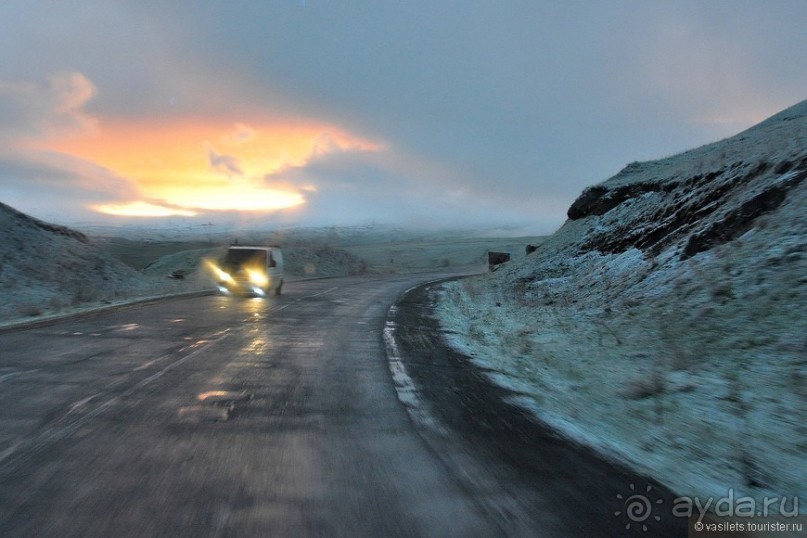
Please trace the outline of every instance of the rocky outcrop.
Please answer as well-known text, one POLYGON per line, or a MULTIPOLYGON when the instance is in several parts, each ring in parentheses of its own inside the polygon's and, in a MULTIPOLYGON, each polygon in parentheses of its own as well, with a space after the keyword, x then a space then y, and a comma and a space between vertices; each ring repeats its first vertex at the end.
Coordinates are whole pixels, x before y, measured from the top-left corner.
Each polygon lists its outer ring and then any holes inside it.
POLYGON ((801 183, 807 175, 807 157, 797 162, 787 160, 774 164, 762 161, 751 164, 739 162, 705 174, 697 174, 685 179, 653 180, 621 185, 609 188, 606 183, 587 188, 568 210, 569 220, 578 220, 590 217, 604 217, 603 221, 615 220, 612 226, 601 226, 582 242, 580 250, 614 254, 637 248, 654 257, 670 245, 681 240, 687 242, 680 256, 685 258, 732 240, 748 230, 756 219, 777 208, 785 199, 789 191, 801 183), (609 220, 608 212, 614 213, 609 220))
POLYGON ((736 207, 726 212, 722 218, 713 222, 702 231, 694 233, 690 236, 682 254, 683 260, 694 255, 737 238, 750 229, 757 218, 778 208, 785 200, 789 191, 799 185, 807 176, 807 168, 781 176, 776 183, 765 188, 736 207))
POLYGON ((597 216, 602 215, 629 200, 650 192, 658 192, 664 190, 663 186, 657 182, 646 182, 609 189, 603 185, 597 185, 586 188, 580 196, 570 207, 567 213, 569 219, 576 220, 590 216, 597 216))

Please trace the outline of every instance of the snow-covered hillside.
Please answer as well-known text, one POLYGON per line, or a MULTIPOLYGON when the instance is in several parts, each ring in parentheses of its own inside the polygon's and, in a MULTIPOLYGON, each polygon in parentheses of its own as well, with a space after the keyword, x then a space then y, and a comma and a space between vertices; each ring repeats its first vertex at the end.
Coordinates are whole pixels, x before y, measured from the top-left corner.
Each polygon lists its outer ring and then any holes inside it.
POLYGON ((205 286, 210 287, 208 282, 173 281, 162 276, 150 278, 106 254, 92 243, 90 239, 82 233, 63 226, 47 223, 26 215, 0 202, 0 321, 73 310, 90 305, 107 304, 134 297, 142 297, 195 289, 205 286))
POLYGON ((559 429, 659 479, 681 495, 726 496, 730 487, 739 495, 807 496, 807 157, 807 104, 806 100, 729 139, 657 161, 631 164, 611 179, 585 190, 568 211, 569 220, 534 253, 491 274, 444 285, 438 312, 454 346, 494 373, 493 379, 517 391, 516 400, 559 429))

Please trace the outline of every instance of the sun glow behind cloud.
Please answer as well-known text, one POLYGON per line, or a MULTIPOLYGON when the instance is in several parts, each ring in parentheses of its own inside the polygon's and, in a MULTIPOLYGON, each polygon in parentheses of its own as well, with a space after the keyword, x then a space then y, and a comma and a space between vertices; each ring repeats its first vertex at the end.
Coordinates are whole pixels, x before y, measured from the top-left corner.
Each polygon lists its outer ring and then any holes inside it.
POLYGON ((100 121, 95 132, 48 141, 48 149, 90 161, 132 181, 143 195, 141 200, 127 200, 90 206, 94 210, 105 214, 150 217, 175 215, 190 216, 203 211, 273 211, 297 207, 305 203, 305 193, 317 190, 312 184, 298 185, 283 181, 283 171, 304 167, 313 160, 332 153, 379 151, 382 145, 352 135, 334 126, 309 122, 256 122, 181 120, 172 122, 144 122, 100 121))
POLYGON ((171 208, 139 201, 122 204, 99 204, 91 206, 95 210, 105 214, 121 216, 150 217, 185 216, 195 216, 196 212, 175 208, 171 208))

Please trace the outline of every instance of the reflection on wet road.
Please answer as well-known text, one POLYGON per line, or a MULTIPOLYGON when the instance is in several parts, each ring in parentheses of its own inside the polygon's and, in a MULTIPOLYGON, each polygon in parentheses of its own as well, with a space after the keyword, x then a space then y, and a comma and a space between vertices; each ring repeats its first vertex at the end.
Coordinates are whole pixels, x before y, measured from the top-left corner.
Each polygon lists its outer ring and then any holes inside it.
POLYGON ((484 511, 480 498, 491 492, 468 492, 416 432, 394 390, 381 337, 386 310, 400 292, 426 277, 398 277, 326 280, 291 283, 283 296, 252 300, 218 296, 174 300, 114 311, 27 330, 0 333, 0 533, 4 536, 86 535, 440 535, 497 534, 502 527, 484 511))

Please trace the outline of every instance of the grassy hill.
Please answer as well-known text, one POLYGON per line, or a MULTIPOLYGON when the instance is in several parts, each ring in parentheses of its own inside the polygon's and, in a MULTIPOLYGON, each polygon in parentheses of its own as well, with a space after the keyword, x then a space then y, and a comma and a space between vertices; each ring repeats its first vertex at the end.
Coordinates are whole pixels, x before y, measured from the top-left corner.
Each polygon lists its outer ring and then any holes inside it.
POLYGON ((660 479, 682 495, 726 496, 728 488, 752 497, 807 495, 807 268, 807 100, 735 136, 661 160, 631 164, 614 177, 586 189, 568 210, 569 220, 534 253, 489 275, 444 286, 440 313, 454 345, 492 372, 497 381, 517 390, 517 401, 563 432, 660 479))

